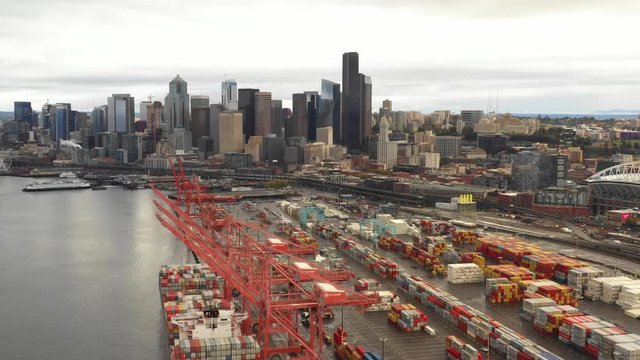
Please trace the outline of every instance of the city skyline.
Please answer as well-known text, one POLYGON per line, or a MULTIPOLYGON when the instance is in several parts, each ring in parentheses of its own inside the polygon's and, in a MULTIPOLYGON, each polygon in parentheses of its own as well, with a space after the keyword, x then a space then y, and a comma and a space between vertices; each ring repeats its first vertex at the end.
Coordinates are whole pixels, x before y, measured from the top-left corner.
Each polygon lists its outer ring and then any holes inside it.
POLYGON ((447 2, 406 0, 390 3, 376 0, 352 2, 349 6, 331 0, 318 5, 308 1, 240 2, 216 4, 196 0, 188 7, 168 2, 109 2, 65 0, 54 10, 35 0, 4 5, 0 20, 6 26, 0 33, 4 46, 0 59, 4 71, 0 83, 0 110, 11 111, 14 101, 31 101, 36 110, 46 103, 68 102, 85 112, 103 104, 106 96, 115 93, 129 93, 138 100, 145 100, 149 94, 161 101, 166 94, 166 82, 178 73, 188 82, 192 95, 209 95, 214 104, 221 98, 220 83, 229 78, 236 79, 239 87, 271 92, 273 99, 282 99, 285 107, 291 107, 291 93, 320 89, 321 78, 341 82, 340 56, 345 52, 357 51, 362 59, 360 64, 375 85, 373 95, 374 109, 384 98, 392 99, 397 109, 421 111, 475 109, 487 110, 489 93, 494 101, 499 88, 499 110, 517 113, 586 113, 601 110, 639 108, 634 96, 640 89, 640 51, 632 46, 634 25, 640 17, 640 6, 631 0, 605 4, 595 1, 506 1, 460 0, 447 2), (225 37, 218 29, 235 28, 234 38, 202 53, 217 56, 185 57, 184 52, 202 45, 201 41, 225 37), (282 43, 282 51, 273 51, 273 42, 247 42, 266 28, 273 39, 284 38, 296 47, 282 43), (44 42, 37 27, 52 15, 59 23, 72 22, 75 30, 48 26, 44 42), (291 28, 316 29, 322 42, 304 42, 307 31, 289 32, 291 28), (166 47, 175 47, 176 51, 146 52, 143 47, 146 41, 166 47), (342 26, 326 27, 327 19, 361 31, 345 31, 342 26), (112 11, 114 16, 99 18, 112 11), (210 24, 212 14, 217 26, 210 24), (174 26, 163 26, 169 20, 174 26))

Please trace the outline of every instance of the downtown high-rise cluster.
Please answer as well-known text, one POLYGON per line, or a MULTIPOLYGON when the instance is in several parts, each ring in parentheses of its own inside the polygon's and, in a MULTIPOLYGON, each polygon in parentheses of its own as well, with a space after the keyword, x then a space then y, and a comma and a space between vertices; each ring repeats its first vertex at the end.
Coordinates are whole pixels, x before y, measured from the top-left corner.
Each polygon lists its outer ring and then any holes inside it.
MULTIPOLYGON (((163 102, 148 99, 140 102, 137 120, 135 98, 128 93, 111 94, 104 105, 96 106, 90 114, 73 110, 70 103, 46 103, 39 114, 31 108, 31 102, 15 102, 14 115, 20 130, 30 129, 39 130, 38 135, 47 137, 53 147, 63 147, 72 140, 90 153, 84 153, 83 158, 105 157, 124 162, 140 161, 147 155, 187 155, 196 152, 202 160, 214 155, 237 154, 251 154, 251 162, 283 163, 286 157, 295 162, 304 162, 305 145, 308 156, 321 158, 340 157, 348 152, 357 153, 363 152, 371 134, 372 120, 372 86, 370 77, 359 72, 359 56, 355 51, 343 54, 342 84, 325 79, 321 80, 320 91, 303 91, 292 94, 292 108, 283 108, 283 100, 272 98, 272 92, 251 88, 239 88, 235 79, 227 79, 221 83, 221 98, 219 102, 211 102, 209 96, 189 94, 187 81, 177 75, 169 84, 169 90, 163 102)), ((247 155, 237 155, 244 161, 247 155)))

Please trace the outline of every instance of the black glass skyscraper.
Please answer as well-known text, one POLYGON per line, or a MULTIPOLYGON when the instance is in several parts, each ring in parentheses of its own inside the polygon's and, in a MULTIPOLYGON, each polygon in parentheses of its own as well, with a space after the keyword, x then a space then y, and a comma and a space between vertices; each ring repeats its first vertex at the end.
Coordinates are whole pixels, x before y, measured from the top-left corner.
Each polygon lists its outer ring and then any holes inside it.
POLYGON ((361 105, 361 92, 362 88, 360 83, 359 68, 359 57, 357 52, 343 53, 342 83, 343 87, 342 95, 341 134, 341 143, 349 149, 356 149, 360 148, 363 142, 361 130, 362 126, 361 105))
POLYGON ((370 77, 363 74, 359 73, 359 58, 358 53, 353 52, 343 54, 343 87, 341 99, 341 105, 342 109, 341 116, 341 143, 350 150, 361 150, 371 130, 371 106, 372 86, 370 77))
POLYGON ((244 89, 238 89, 238 108, 243 114, 243 127, 244 141, 246 142, 250 136, 255 135, 255 94, 260 91, 257 89, 246 88, 244 89))

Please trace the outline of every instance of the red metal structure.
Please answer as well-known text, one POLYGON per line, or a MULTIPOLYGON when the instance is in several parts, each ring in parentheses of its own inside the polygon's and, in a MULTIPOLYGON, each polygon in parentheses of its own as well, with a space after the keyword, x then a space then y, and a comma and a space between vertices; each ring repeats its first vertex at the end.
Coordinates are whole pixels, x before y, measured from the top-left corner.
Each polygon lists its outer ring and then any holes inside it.
POLYGON ((376 301, 335 283, 349 278, 344 271, 334 271, 318 267, 298 255, 308 253, 308 249, 297 247, 291 243, 286 249, 269 246, 267 239, 278 237, 264 230, 259 226, 246 223, 220 211, 221 207, 200 194, 200 187, 197 177, 192 180, 186 178, 182 169, 177 173, 173 168, 179 195, 176 200, 172 200, 158 189, 154 189, 158 220, 204 262, 225 279, 225 298, 236 302, 250 317, 242 324, 243 334, 255 334, 261 346, 261 359, 283 359, 285 354, 294 354, 301 359, 319 359, 322 352, 323 340, 323 316, 332 308, 338 306, 352 306, 361 309, 376 301), (301 326, 300 315, 301 311, 309 311, 308 327, 301 326))

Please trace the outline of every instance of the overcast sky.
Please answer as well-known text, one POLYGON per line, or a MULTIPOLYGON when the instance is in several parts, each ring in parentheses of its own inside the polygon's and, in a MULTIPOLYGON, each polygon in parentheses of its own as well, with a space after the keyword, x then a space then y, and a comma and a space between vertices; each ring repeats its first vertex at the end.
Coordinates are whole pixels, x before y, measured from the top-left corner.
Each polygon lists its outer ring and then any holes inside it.
POLYGON ((169 82, 177 73, 188 82, 190 95, 211 95, 212 101, 220 102, 220 83, 225 77, 237 79, 239 87, 253 87, 270 92, 290 105, 291 93, 319 89, 321 77, 341 82, 341 53, 354 50, 360 53, 360 71, 372 77, 374 108, 385 98, 392 99, 395 109, 430 111, 440 109, 488 109, 488 93, 493 93, 493 108, 499 90, 499 111, 542 113, 561 112, 587 113, 600 110, 640 108, 640 0, 575 0, 301 0, 184 0, 180 1, 104 0, 8 0, 0 2, 0 110, 13 110, 13 101, 29 100, 38 111, 47 98, 51 102, 71 102, 74 109, 87 110, 104 103, 111 93, 131 93, 138 102, 151 95, 164 102, 169 82))

